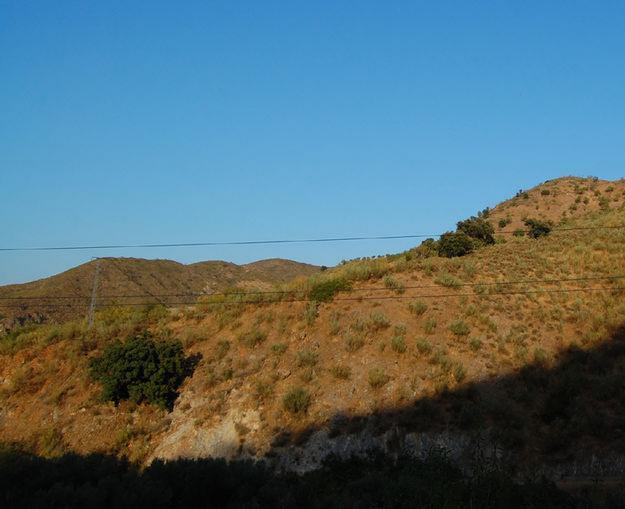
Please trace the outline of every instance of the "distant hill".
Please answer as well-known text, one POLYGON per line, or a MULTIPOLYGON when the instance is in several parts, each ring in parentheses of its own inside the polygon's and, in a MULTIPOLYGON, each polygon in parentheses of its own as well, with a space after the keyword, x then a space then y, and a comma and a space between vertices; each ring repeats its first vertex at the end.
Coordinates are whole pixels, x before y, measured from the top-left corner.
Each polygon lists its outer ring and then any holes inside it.
MULTIPOLYGON (((242 265, 221 261, 206 261, 187 265, 169 260, 152 260, 133 258, 101 258, 99 262, 99 269, 97 289, 97 303, 99 307, 120 304, 161 303, 171 305, 195 302, 198 294, 207 294, 233 287, 264 290, 270 289, 276 284, 284 283, 301 276, 309 276, 318 271, 320 267, 283 259, 268 259, 242 265)), ((92 261, 54 276, 28 283, 0 287, 0 316, 6 327, 31 322, 61 321, 85 314, 90 302, 98 261, 92 261)))

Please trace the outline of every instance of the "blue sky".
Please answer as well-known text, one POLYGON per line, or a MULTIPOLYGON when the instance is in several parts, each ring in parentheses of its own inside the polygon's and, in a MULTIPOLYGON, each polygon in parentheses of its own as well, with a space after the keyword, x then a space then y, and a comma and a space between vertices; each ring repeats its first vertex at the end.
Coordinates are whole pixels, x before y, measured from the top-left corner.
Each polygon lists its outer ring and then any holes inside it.
MULTIPOLYGON (((270 2, 0 1, 0 247, 70 244, 214 241, 323 236, 403 234, 440 232, 452 227, 456 221, 538 182, 566 174, 619 178, 625 175, 625 3, 621 1, 425 2, 270 2)), ((330 266, 345 258, 398 251, 412 245, 410 241, 338 244, 111 251, 107 255, 172 258, 186 263, 210 258, 244 262, 267 257, 286 257, 330 266)), ((26 281, 64 270, 103 252, 0 253, 0 284, 26 281)))

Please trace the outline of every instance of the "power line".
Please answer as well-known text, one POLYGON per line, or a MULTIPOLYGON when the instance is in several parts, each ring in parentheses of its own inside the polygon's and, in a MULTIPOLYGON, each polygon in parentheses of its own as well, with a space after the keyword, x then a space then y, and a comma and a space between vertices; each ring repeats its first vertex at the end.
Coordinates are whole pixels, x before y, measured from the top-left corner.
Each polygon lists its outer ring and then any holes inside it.
MULTIPOLYGON (((593 287, 595 288, 543 289, 502 292, 494 292, 486 294, 482 294, 474 292, 466 293, 444 294, 428 294, 406 295, 380 296, 334 298, 332 302, 351 301, 362 301, 371 300, 375 301, 388 300, 401 300, 427 298, 438 299, 476 296, 486 298, 492 297, 514 295, 548 294, 605 291, 620 291, 625 290, 625 287, 593 287)), ((275 303, 306 303, 315 301, 311 299, 284 299, 286 300, 266 301, 253 301, 253 300, 234 302, 210 302, 200 303, 204 305, 263 305, 275 303)), ((143 306, 154 306, 155 302, 142 302, 144 303, 105 304, 101 304, 100 307, 120 307, 143 306)), ((38 304, 37 307, 59 308, 64 307, 71 308, 73 304, 38 304)), ((198 305, 196 301, 169 302, 166 306, 185 305, 198 305)), ((18 308, 25 305, 14 304, 12 305, 0 305, 0 308, 18 308)))
MULTIPOLYGON (((256 245, 283 244, 321 243, 363 241, 401 240, 439 237, 443 234, 419 234, 397 235, 369 236, 332 237, 314 238, 288 239, 251 240, 237 241, 217 241, 170 243, 124 244, 100 244, 94 245, 60 246, 14 247, 8 247, 0 248, 0 252, 48 251, 106 250, 115 249, 141 249, 195 247, 256 245)), ((573 227, 552 228, 551 232, 568 231, 576 231, 610 229, 624 229, 625 225, 613 225, 615 226, 573 227)), ((517 230, 501 230, 495 234, 515 234, 517 230)))
MULTIPOLYGON (((185 297, 251 296, 266 295, 284 295, 302 293, 298 290, 278 290, 268 291, 258 291, 240 292, 236 291, 225 293, 185 293, 157 294, 149 292, 145 294, 134 294, 100 295, 98 300, 121 298, 142 298, 151 297, 158 300, 162 298, 185 297)), ((570 282, 618 280, 625 279, 625 275, 609 275, 607 276, 593 276, 573 278, 521 280, 468 283, 460 283, 453 285, 457 287, 505 286, 527 284, 552 284, 570 282)), ((0 300, 87 300, 90 296, 58 296, 32 296, 0 297, 0 300)), ((362 287, 349 290, 350 292, 359 291, 394 291, 385 287, 362 287)), ((416 289, 439 288, 445 285, 436 284, 432 285, 405 285, 403 289, 416 289)), ((147 292, 145 288, 129 277, 128 278, 147 292)))

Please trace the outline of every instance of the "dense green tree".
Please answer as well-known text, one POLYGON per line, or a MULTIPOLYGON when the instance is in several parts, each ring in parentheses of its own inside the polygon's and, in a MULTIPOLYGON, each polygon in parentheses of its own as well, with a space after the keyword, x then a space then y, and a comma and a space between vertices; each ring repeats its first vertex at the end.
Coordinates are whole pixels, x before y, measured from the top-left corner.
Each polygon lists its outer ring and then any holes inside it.
POLYGON ((468 235, 463 232, 448 232, 442 235, 438 243, 438 249, 439 255, 444 256, 449 258, 454 257, 463 256, 470 253, 474 250, 474 242, 468 235))
POLYGON ((90 373, 93 379, 101 382, 103 389, 102 398, 116 402, 127 399, 138 403, 144 400, 164 408, 171 408, 177 396, 177 389, 190 371, 192 362, 185 358, 182 345, 177 341, 155 341, 148 331, 127 339, 124 343, 118 341, 107 346, 102 355, 92 360, 90 364, 90 373))
POLYGON ((457 228, 459 232, 462 232, 484 245, 490 245, 495 243, 493 226, 485 219, 486 215, 479 217, 473 216, 463 221, 457 222, 457 228))
POLYGON ((552 229, 552 223, 549 221, 543 221, 535 219, 527 219, 523 222, 528 229, 528 236, 535 239, 541 237, 549 235, 552 229))

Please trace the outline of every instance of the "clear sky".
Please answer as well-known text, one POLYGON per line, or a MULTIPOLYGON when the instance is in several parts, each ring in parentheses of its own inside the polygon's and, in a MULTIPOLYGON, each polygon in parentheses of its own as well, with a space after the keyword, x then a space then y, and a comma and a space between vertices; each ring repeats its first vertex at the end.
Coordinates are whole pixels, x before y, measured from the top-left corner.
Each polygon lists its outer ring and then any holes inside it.
MULTIPOLYGON (((625 175, 625 2, 608 0, 440 2, 249 1, 0 1, 0 247, 96 243, 183 242, 326 236, 437 233, 453 227, 456 221, 542 181, 566 174, 619 178, 625 175)), ((400 251, 412 241, 337 244, 110 251, 107 255, 171 258, 186 262, 213 258, 244 262, 267 257, 286 257, 330 266, 344 258, 400 251)), ((43 277, 88 260, 102 252, 0 253, 0 285, 43 277)))

